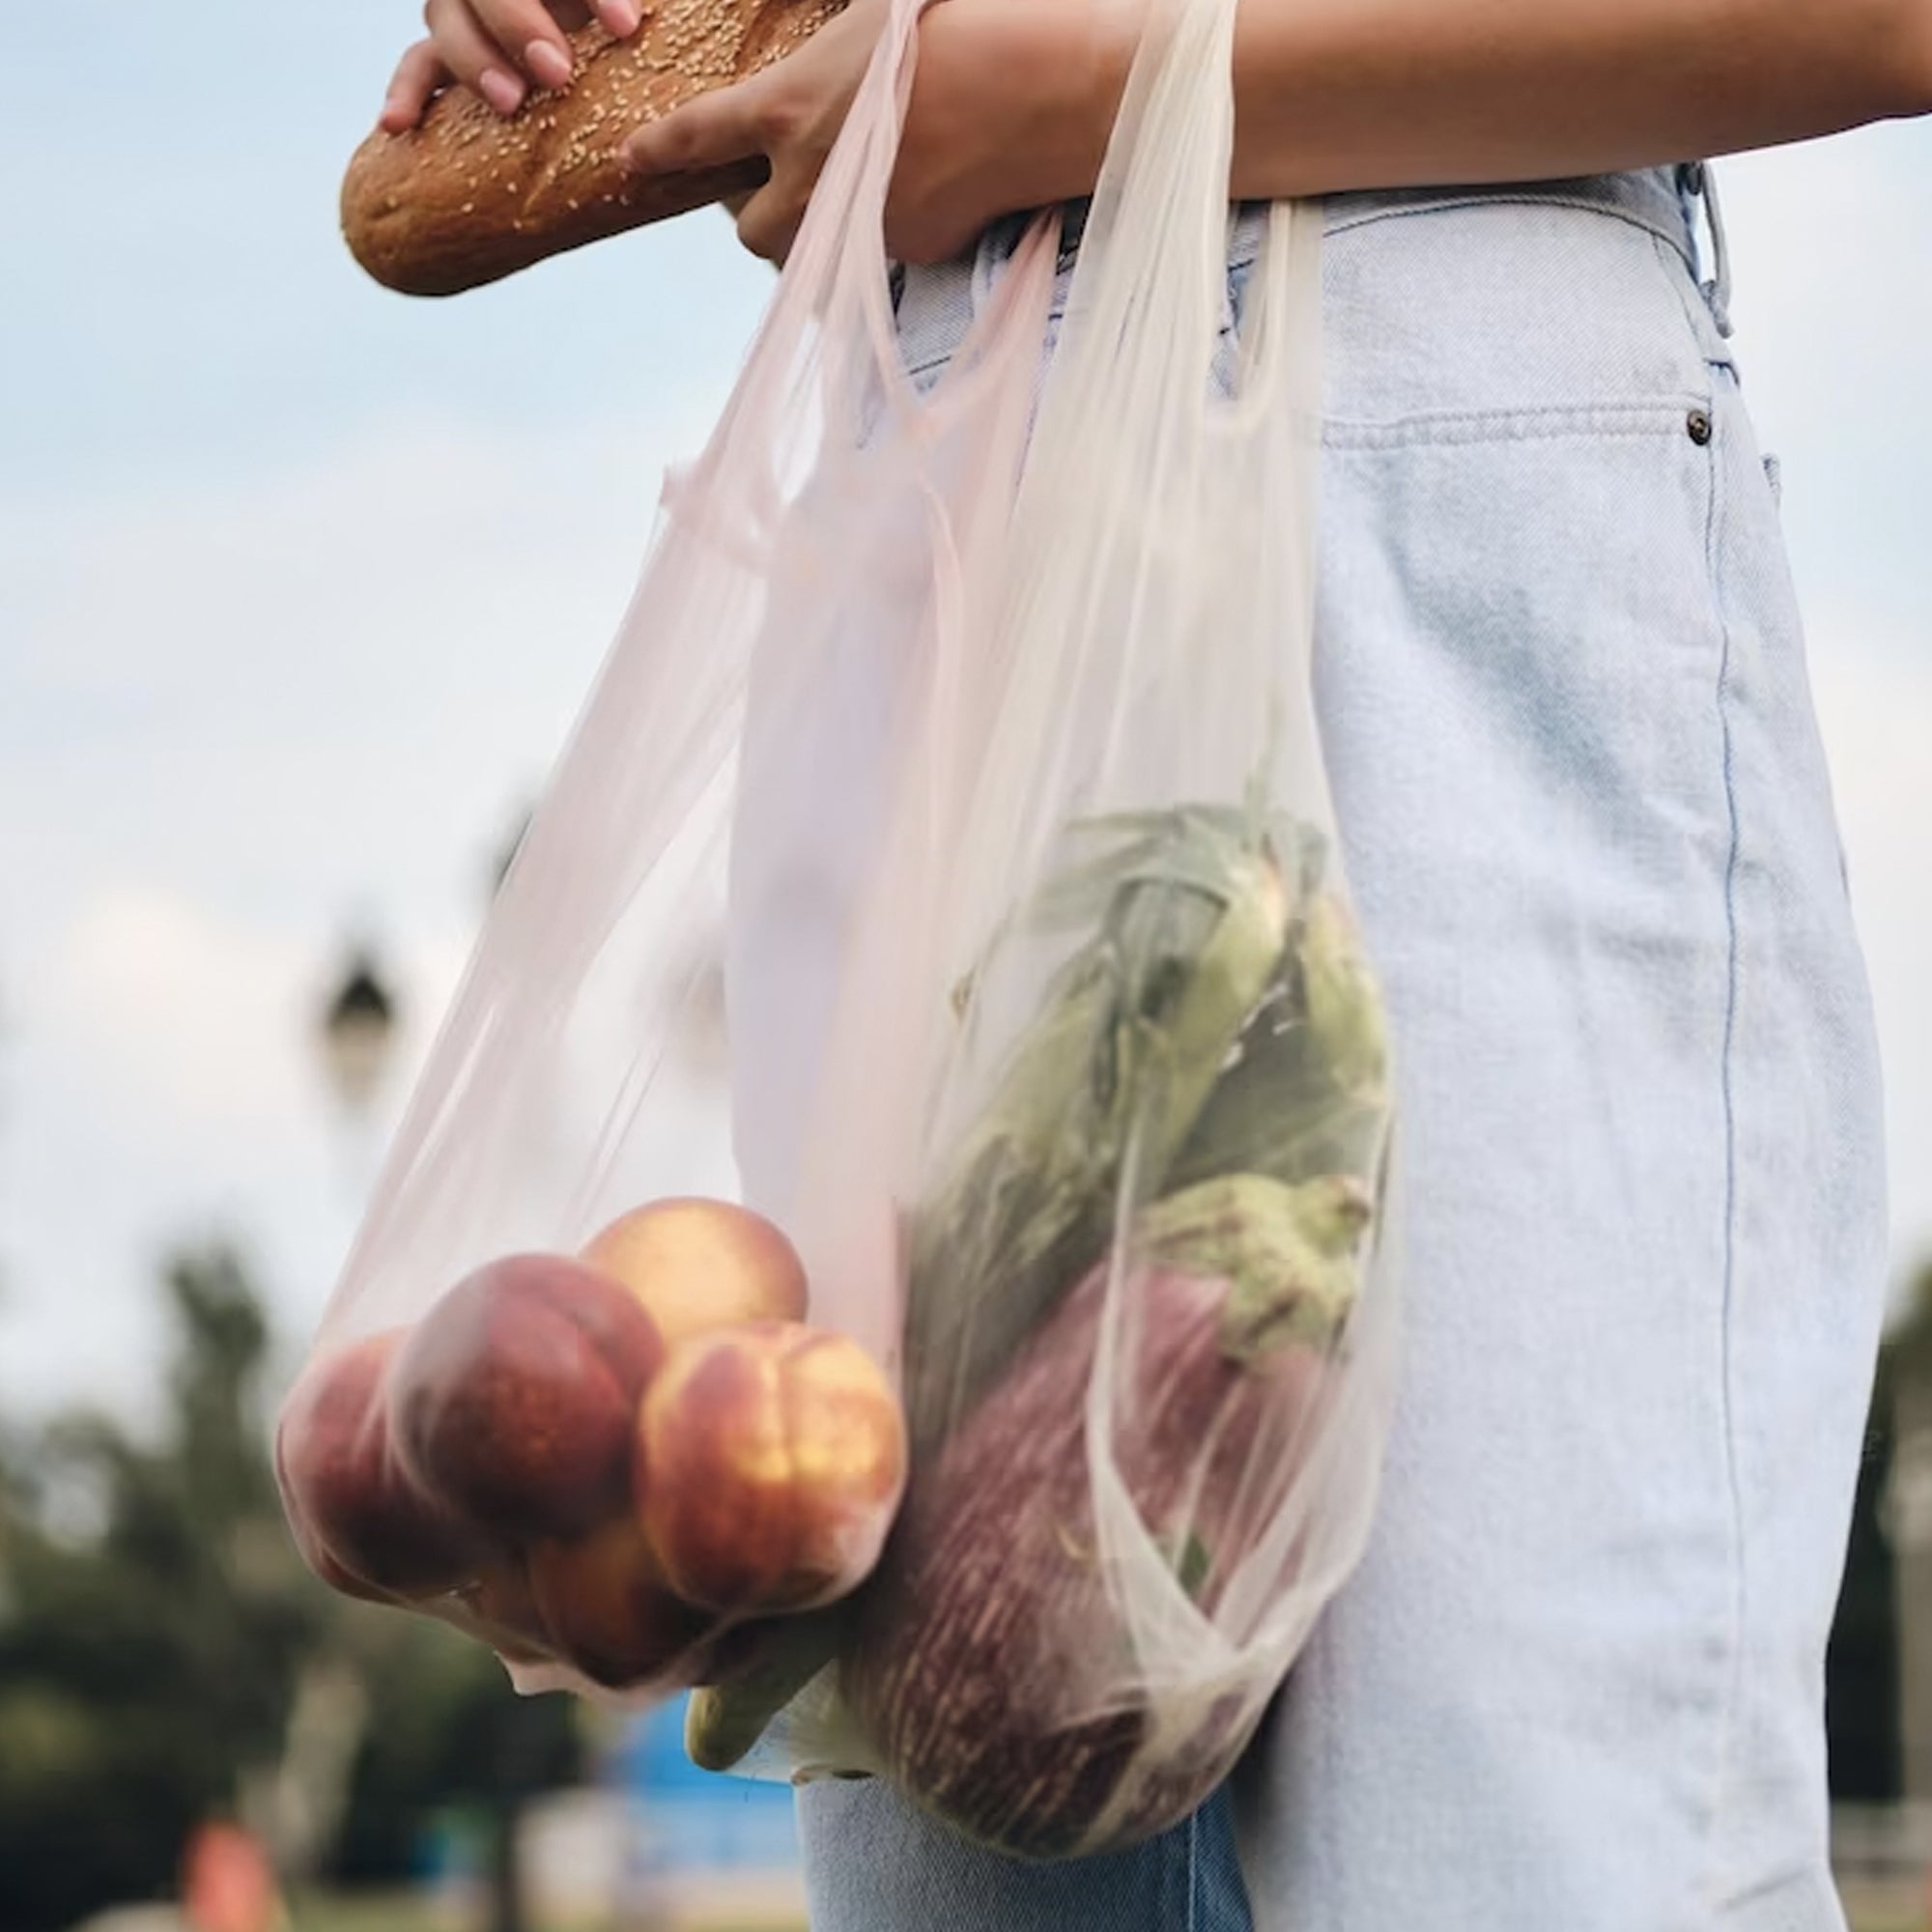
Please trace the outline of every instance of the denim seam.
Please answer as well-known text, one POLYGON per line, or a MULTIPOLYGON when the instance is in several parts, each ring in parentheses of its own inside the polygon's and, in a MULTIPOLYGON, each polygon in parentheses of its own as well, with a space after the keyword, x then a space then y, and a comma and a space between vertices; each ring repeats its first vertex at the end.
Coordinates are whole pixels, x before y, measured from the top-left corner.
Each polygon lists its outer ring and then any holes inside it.
POLYGON ((1498 193, 1449 197, 1371 210, 1327 220, 1324 233, 1333 236, 1384 221, 1438 213, 1497 207, 1520 208, 1561 208, 1619 220, 1677 249, 1695 275, 1696 266, 1690 244, 1667 228, 1639 212, 1592 198, 1549 193, 1521 194, 1498 193))
POLYGON ((1724 1152, 1723 1215, 1719 1328, 1721 1413, 1731 1535, 1730 1659, 1711 1813, 1712 1847, 1706 1896, 1715 1909, 1721 1898, 1721 1823, 1741 1700, 1745 1620, 1744 1514, 1735 1415, 1733 1320, 1736 1284, 1738 1187, 1735 1044, 1741 964, 1737 890, 1742 839, 1732 724, 1733 630, 1722 588, 1719 557, 1723 468, 1719 458, 1725 438, 1714 437, 1707 450, 1710 484, 1705 557, 1720 639, 1717 698, 1728 836, 1723 891, 1726 942, 1726 979, 1720 1070, 1724 1152))
POLYGON ((1188 1819, 1187 1852, 1186 1932, 1197 1932, 1197 1907, 1199 1895, 1198 1838, 1200 1827, 1200 1813, 1198 1808, 1188 1819))
POLYGON ((1537 406, 1468 411, 1426 412, 1379 422, 1331 418, 1323 426, 1323 441, 1330 446, 1378 448, 1416 443, 1463 444, 1490 441, 1525 441, 1585 437, 1590 439, 1683 436, 1686 412, 1706 405, 1709 397, 1687 389, 1681 395, 1639 402, 1537 406))

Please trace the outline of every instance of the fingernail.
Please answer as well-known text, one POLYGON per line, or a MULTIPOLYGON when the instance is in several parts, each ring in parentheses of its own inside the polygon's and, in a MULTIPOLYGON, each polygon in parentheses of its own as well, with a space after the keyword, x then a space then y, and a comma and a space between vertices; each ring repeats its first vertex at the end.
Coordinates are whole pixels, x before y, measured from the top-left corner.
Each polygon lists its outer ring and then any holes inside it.
POLYGON ((629 37, 639 29, 642 17, 640 9, 630 0, 605 0, 601 10, 603 23, 609 31, 620 39, 629 37))
POLYGON ((487 102, 499 114, 506 116, 514 113, 522 103, 526 91, 522 81, 506 70, 492 68, 484 71, 479 79, 478 87, 487 102))
POLYGON ((558 90, 568 87, 573 76, 573 64, 569 56, 553 43, 546 40, 533 40, 525 50, 526 64, 541 85, 548 89, 558 90))

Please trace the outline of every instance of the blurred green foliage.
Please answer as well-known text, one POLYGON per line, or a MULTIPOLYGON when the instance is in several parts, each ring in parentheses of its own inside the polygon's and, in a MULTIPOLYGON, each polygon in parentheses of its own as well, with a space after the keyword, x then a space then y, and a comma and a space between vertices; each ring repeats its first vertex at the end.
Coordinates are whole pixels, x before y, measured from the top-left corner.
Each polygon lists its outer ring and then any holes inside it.
MULTIPOLYGON (((273 1347, 259 1297, 235 1255, 219 1247, 181 1257, 162 1275, 174 1330, 164 1424, 151 1440, 96 1412, 73 1412, 36 1432, 0 1430, 0 1927, 6 1932, 57 1932, 102 1906, 170 1894, 185 1834, 209 1815, 242 1815, 263 1832, 298 1881, 373 1885, 407 1877, 426 1823, 454 1801, 470 1801, 497 1821, 499 1846, 521 1799, 582 1775, 587 1745, 578 1706, 562 1698, 519 1699, 489 1654, 435 1624, 340 1599, 312 1579, 288 1540, 273 1484, 266 1384, 273 1347), (339 1791, 304 1788, 299 1713, 303 1689, 347 1682, 355 1687, 339 1791)), ((1882 1358, 1828 1673, 1833 1795, 1871 1802, 1896 1796, 1899 1773, 1894 1582, 1879 1510, 1889 1460, 1894 1345, 1882 1358)), ((494 1914, 498 1927, 516 1922, 507 1895, 494 1914)))
POLYGON ((1901 1723, 1895 1565, 1883 1525, 1883 1499, 1891 1463, 1894 1348, 1889 1343, 1881 1351, 1858 1482, 1844 1575, 1827 1656, 1827 1707, 1830 1785, 1834 1801, 1887 1804, 1902 1794, 1901 1723))
POLYGON ((8 1932, 55 1932, 105 1905, 171 1894, 185 1834, 209 1815, 243 1816, 302 1878, 392 1879, 406 1873, 424 1821, 453 1798, 472 1798, 506 1818, 525 1795, 579 1776, 585 1748, 575 1707, 565 1698, 519 1699, 489 1654, 436 1625, 338 1598, 311 1578, 286 1535, 271 1471, 266 1382, 272 1348, 261 1299, 233 1253, 218 1247, 180 1258, 162 1275, 174 1330, 164 1426, 147 1440, 99 1412, 73 1412, 40 1430, 0 1435, 0 1925, 8 1932))

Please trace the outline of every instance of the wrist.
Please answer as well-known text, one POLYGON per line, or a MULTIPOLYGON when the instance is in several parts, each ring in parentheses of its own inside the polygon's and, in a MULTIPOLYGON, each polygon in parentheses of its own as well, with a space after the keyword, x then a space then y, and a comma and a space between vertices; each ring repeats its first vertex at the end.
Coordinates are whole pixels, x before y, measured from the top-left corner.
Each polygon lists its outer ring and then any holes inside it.
POLYGON ((1137 43, 1136 0, 941 0, 923 17, 914 108, 927 155, 947 157, 936 171, 952 176, 948 200, 971 208, 977 227, 1002 214, 1068 201, 1091 192, 1098 175, 1137 43))

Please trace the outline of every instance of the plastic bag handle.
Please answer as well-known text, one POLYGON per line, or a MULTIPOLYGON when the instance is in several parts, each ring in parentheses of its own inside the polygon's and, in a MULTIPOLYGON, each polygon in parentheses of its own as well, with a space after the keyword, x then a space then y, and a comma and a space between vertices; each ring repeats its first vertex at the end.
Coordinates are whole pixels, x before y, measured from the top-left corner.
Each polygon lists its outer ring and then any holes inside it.
POLYGON ((899 420, 922 439, 931 437, 965 405, 965 392, 999 379, 1009 358, 1040 354, 1039 332, 1016 325, 1015 316, 1040 314, 1057 266, 1058 210, 1037 216, 990 299, 975 316, 941 379, 927 395, 920 393, 904 367, 890 295, 883 222, 917 68, 919 22, 933 0, 892 0, 891 12, 820 183, 812 195, 793 252, 800 283, 828 289, 828 308, 855 297, 871 345, 878 380, 899 420), (998 345, 997 353, 982 354, 981 342, 990 335, 998 345))
POLYGON ((775 293, 748 354, 744 373, 701 453, 665 476, 660 507, 671 516, 690 517, 710 497, 720 474, 736 469, 739 516, 750 528, 713 530, 717 540, 753 560, 783 514, 784 494, 773 478, 744 465, 737 454, 740 423, 760 427, 797 406, 788 388, 795 370, 786 355, 769 353, 772 343, 795 343, 820 328, 835 336, 863 326, 877 385, 903 430, 926 443, 992 384, 1018 380, 1012 362, 1041 354, 1044 319, 1056 270, 1059 210, 1038 216, 988 302, 975 316, 937 384, 922 395, 905 370, 891 304, 883 223, 917 60, 917 25, 930 0, 892 0, 891 11, 811 196, 775 293))

